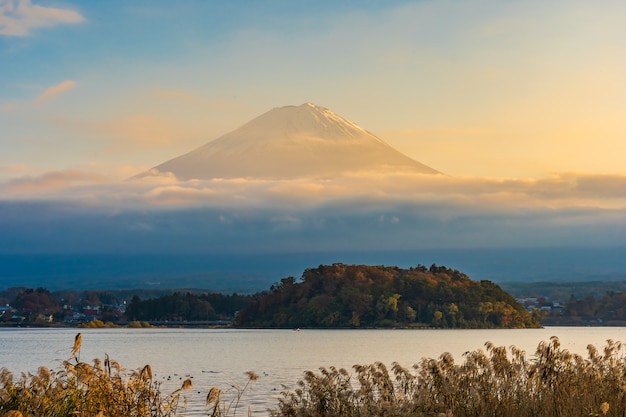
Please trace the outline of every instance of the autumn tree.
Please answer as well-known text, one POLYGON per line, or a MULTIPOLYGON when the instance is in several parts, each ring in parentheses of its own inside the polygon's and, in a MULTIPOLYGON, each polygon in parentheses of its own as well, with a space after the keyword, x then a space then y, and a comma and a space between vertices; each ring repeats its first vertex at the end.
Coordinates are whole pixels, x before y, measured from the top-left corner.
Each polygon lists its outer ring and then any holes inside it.
POLYGON ((272 286, 269 290, 254 295, 247 307, 241 310, 237 318, 237 325, 254 327, 351 327, 406 326, 466 327, 536 327, 540 324, 511 296, 490 281, 475 281, 459 271, 442 266, 432 265, 428 269, 422 266, 408 269, 385 266, 349 265, 338 263, 305 270, 299 282, 291 276, 272 286))

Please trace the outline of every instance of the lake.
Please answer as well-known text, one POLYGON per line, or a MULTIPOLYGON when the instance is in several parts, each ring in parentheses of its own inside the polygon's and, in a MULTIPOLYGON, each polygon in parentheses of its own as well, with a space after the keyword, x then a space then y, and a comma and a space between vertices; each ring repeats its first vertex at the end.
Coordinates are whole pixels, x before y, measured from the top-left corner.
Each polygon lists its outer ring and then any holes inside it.
POLYGON ((150 363, 156 380, 163 382, 163 392, 174 391, 188 375, 195 385, 187 393, 188 405, 185 415, 202 415, 206 394, 213 385, 226 391, 233 385, 243 386, 247 382, 246 371, 255 371, 260 377, 244 394, 244 416, 249 405, 256 415, 263 415, 266 408, 275 406, 283 386, 293 388, 306 370, 317 370, 321 367, 335 366, 349 369, 356 364, 368 364, 380 361, 388 365, 395 361, 408 367, 426 357, 435 358, 445 352, 450 352, 458 363, 462 362, 464 352, 483 348, 487 340, 499 346, 515 346, 526 351, 530 358, 539 343, 555 335, 560 339, 562 347, 586 357, 586 345, 591 344, 602 347, 607 339, 626 342, 626 328, 606 327, 549 327, 542 329, 508 330, 301 330, 170 329, 0 329, 0 367, 6 367, 14 373, 36 371, 39 365, 57 369, 62 361, 69 358, 75 335, 80 331, 83 335, 80 359, 89 362, 95 358, 104 358, 105 353, 131 371, 150 363))

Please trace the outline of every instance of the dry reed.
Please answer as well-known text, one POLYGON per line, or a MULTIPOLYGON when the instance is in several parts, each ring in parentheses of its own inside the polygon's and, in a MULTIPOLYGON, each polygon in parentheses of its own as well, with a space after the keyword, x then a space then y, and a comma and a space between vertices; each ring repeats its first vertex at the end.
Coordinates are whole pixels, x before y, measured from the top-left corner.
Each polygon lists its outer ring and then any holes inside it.
MULTIPOLYGON (((276 417, 366 417, 370 416, 495 417, 516 416, 523 417, 626 416, 626 368, 625 345, 609 340, 601 351, 589 344, 586 357, 571 353, 561 347, 558 338, 554 337, 540 344, 531 358, 515 347, 505 348, 486 343, 484 349, 464 353, 464 362, 457 364, 451 354, 445 353, 436 359, 423 359, 409 370, 394 362, 390 368, 380 362, 368 365, 355 365, 352 372, 332 367, 306 373, 295 389, 283 392, 276 408, 269 410, 270 415, 276 417)), ((186 379, 178 389, 168 395, 161 394, 159 383, 154 381, 150 365, 129 373, 106 355, 103 361, 97 359, 91 364, 79 360, 81 341, 80 333, 75 340, 70 358, 55 372, 41 366, 35 374, 28 373, 16 378, 5 368, 0 369, 0 416, 13 417, 109 416, 166 417, 179 416, 184 409, 184 391, 192 387, 191 379, 186 379)), ((215 417, 236 416, 246 389, 259 377, 253 372, 248 372, 245 386, 231 385, 234 392, 226 393, 216 387, 211 388, 206 398, 207 415, 215 417)))
POLYGON ((104 361, 96 359, 92 364, 80 361, 80 352, 82 337, 80 333, 76 335, 69 359, 63 362, 59 370, 53 371, 41 366, 36 373, 23 373, 17 379, 5 368, 0 369, 0 416, 18 417, 22 416, 45 417, 77 416, 82 417, 105 416, 156 417, 177 416, 182 391, 191 387, 191 380, 186 380, 180 389, 167 396, 161 393, 159 383, 154 381, 150 364, 137 371, 128 373, 121 366, 106 355, 104 361))
MULTIPOLYGON (((0 368, 0 417, 40 417, 65 417, 69 416, 86 417, 122 416, 127 417, 169 417, 180 416, 185 409, 186 397, 182 394, 193 387, 191 378, 186 378, 178 389, 166 395, 160 391, 160 384, 153 379, 152 369, 149 364, 135 371, 128 372, 106 354, 103 360, 95 359, 92 364, 80 361, 80 352, 83 336, 79 332, 75 338, 69 359, 63 362, 59 370, 53 371, 41 366, 36 373, 22 373, 19 378, 14 378, 13 374, 5 368, 0 368)), ((215 417, 236 416, 241 401, 248 386, 259 378, 254 372, 247 372, 247 383, 242 387, 233 384, 234 394, 230 392, 229 401, 223 401, 222 391, 215 387, 211 389, 207 397, 207 406, 211 415, 215 417)))
POLYGON ((296 389, 283 392, 277 408, 271 411, 271 415, 277 417, 357 417, 371 416, 494 417, 515 417, 626 416, 626 359, 623 345, 609 340, 601 353, 590 344, 586 359, 561 348, 558 338, 554 337, 547 342, 540 343, 533 357, 527 360, 524 352, 514 347, 508 349, 487 343, 485 349, 465 353, 463 363, 457 365, 450 354, 444 353, 437 359, 423 359, 410 370, 394 363, 390 370, 382 363, 353 366, 353 375, 344 369, 321 368, 319 372, 307 372, 296 389))

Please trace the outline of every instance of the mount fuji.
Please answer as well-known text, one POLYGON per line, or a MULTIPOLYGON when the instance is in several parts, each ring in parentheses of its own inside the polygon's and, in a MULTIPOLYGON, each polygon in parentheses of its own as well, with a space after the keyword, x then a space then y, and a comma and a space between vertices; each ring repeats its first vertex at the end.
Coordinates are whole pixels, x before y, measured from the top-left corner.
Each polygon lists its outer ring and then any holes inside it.
POLYGON ((397 171, 427 174, 439 174, 439 172, 401 153, 379 138, 353 123, 339 116, 330 110, 310 103, 297 106, 287 106, 272 109, 238 128, 190 152, 167 161, 139 176, 172 173, 180 180, 226 178, 247 178, 284 179, 304 177, 331 178, 354 172, 392 173, 397 171))

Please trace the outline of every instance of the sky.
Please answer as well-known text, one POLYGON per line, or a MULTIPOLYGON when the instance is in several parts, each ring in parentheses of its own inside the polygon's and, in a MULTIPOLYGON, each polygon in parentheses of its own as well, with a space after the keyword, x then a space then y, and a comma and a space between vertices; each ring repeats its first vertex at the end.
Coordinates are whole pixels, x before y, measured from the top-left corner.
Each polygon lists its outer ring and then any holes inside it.
POLYGON ((565 245, 573 244, 626 245, 626 53, 626 2, 563 0, 543 2, 521 0, 417 1, 144 1, 0 0, 0 225, 4 230, 0 251, 128 250, 130 246, 165 251, 176 245, 215 250, 228 241, 232 248, 264 245, 260 236, 276 236, 276 248, 352 247, 357 241, 370 249, 414 246, 565 245), (321 182, 308 179, 275 182, 244 179, 182 182, 168 176, 129 184, 126 179, 235 129, 272 108, 309 102, 326 107, 378 136, 412 158, 447 175, 432 177, 399 174, 381 178, 373 174, 321 182), (59 235, 68 236, 66 243, 54 244, 59 235), (184 217, 204 220, 190 224, 184 217))
POLYGON ((413 158, 451 175, 502 177, 539 177, 562 172, 625 174, 626 130, 623 120, 626 103, 626 29, 621 20, 626 8, 622 1, 565 1, 543 2, 513 1, 344 1, 180 2, 158 1, 109 2, 1 0, 0 7, 0 124, 1 128, 0 163, 3 178, 66 169, 78 169, 122 177, 176 156, 230 131, 271 108, 313 101, 359 124, 413 158))

